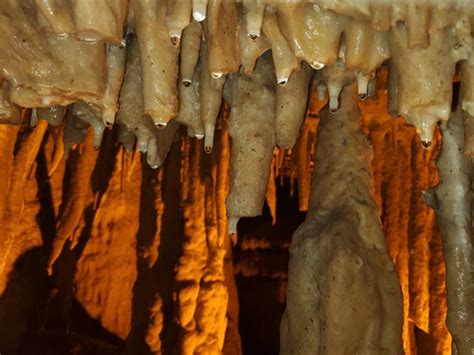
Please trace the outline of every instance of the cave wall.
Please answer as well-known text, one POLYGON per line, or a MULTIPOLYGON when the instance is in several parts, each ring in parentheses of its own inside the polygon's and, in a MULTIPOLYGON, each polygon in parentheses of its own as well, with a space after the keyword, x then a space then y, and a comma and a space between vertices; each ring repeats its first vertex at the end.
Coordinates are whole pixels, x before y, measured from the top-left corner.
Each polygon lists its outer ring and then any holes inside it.
MULTIPOLYGON (((295 150, 275 150, 264 218, 244 220, 240 225, 232 266, 231 240, 227 237, 224 204, 229 154, 229 142, 225 131, 219 131, 218 146, 211 155, 202 154, 202 144, 181 134, 175 139, 164 167, 156 171, 148 168, 139 152, 129 153, 113 144, 115 131, 108 131, 101 151, 92 150, 91 136, 71 153, 67 162, 63 158, 60 129, 46 126, 41 119, 36 128, 0 125, 0 137, 3 148, 0 157, 6 173, 0 184, 2 220, 2 267, 12 273, 2 275, 7 287, 0 301, 0 324, 12 324, 0 329, 0 346, 10 352, 26 352, 36 345, 49 348, 53 344, 63 350, 80 344, 83 350, 167 353, 192 351, 213 352, 221 345, 227 355, 241 352, 238 317, 240 300, 242 344, 247 353, 276 353, 278 349, 278 324, 284 308, 289 237, 305 215, 297 209, 306 210, 318 111, 325 101, 318 101, 313 93, 305 125, 295 150), (49 279, 46 271, 55 235, 66 223, 73 231, 49 279), (235 269, 238 295, 234 283, 235 269)), ((404 300, 404 348, 407 353, 449 353, 451 340, 446 327, 445 275, 440 236, 432 210, 423 203, 422 192, 437 184, 438 178, 434 162, 441 142, 438 132, 432 149, 423 150, 413 127, 386 113, 385 75, 381 72, 377 96, 361 103, 362 127, 372 143, 374 151, 374 184, 388 249, 398 273, 404 300)))
MULTIPOLYGON (((438 184, 438 173, 435 165, 442 138, 437 130, 435 144, 428 151, 422 148, 414 127, 408 124, 400 117, 393 117, 386 113, 387 97, 386 86, 386 74, 382 69, 378 74, 378 86, 377 95, 359 104, 362 114, 361 127, 372 143, 374 154, 373 164, 375 197, 380 210, 384 233, 389 253, 395 264, 403 294, 404 306, 404 320, 403 329, 404 351, 408 354, 438 354, 451 352, 451 337, 445 324, 446 311, 445 267, 441 244, 441 236, 436 223, 434 211, 424 203, 423 192, 438 184)), ((294 151, 279 152, 274 161, 277 170, 275 182, 278 186, 276 226, 272 224, 269 208, 264 209, 264 217, 244 220, 241 224, 239 238, 236 249, 235 267, 237 284, 242 293, 240 297, 241 307, 249 312, 241 315, 241 325, 244 349, 247 343, 244 334, 248 334, 252 353, 273 353, 278 347, 277 339, 267 336, 268 329, 278 330, 280 317, 283 312, 287 278, 288 248, 292 234, 301 222, 304 215, 297 212, 298 198, 300 207, 305 210, 310 189, 305 189, 305 182, 296 180, 298 169, 305 169, 297 164, 285 165, 281 160, 293 161, 299 159, 306 161, 314 152, 314 140, 308 147, 303 132, 294 151), (264 331, 258 332, 259 327, 251 315, 257 309, 265 326, 264 331), (264 309, 254 306, 255 298, 266 303, 268 308, 264 309), (307 156, 298 150, 304 140, 307 156), (304 188, 306 199, 302 204, 301 192, 304 188), (269 294, 274 297, 271 302, 265 301, 269 294)), ((313 92, 312 101, 307 113, 306 124, 302 131, 310 132, 310 141, 314 139, 317 122, 317 113, 322 106, 313 92)))
MULTIPOLYGON (((100 151, 94 150, 91 143, 92 134, 64 160, 61 151, 60 129, 47 127, 41 120, 36 128, 1 126, 2 162, 12 172, 2 178, 2 236, 1 240, 2 280, 7 286, 0 301, 0 324, 13 324, 0 330, 0 349, 9 353, 24 352, 35 339, 55 334, 84 334, 84 324, 93 319, 103 329, 96 335, 102 347, 112 346, 130 353, 218 353, 223 346, 227 328, 225 347, 231 353, 240 353, 240 341, 236 327, 238 316, 227 304, 234 304, 235 292, 228 294, 226 285, 233 283, 232 256, 227 255, 224 269, 224 257, 230 252, 223 201, 226 195, 226 179, 229 156, 226 130, 219 137, 219 148, 211 155, 201 154, 202 142, 187 139, 181 134, 172 145, 165 168, 156 171, 145 165, 139 152, 128 153, 113 144, 113 130, 107 133, 104 144, 100 151), (51 253, 62 229, 64 247, 56 263, 50 268, 51 253), (7 143, 18 132, 16 145, 7 143), (27 266, 35 268, 30 276, 27 266)), ((90 333, 91 340, 75 341, 85 347, 94 342, 94 335, 90 333)), ((59 335, 55 341, 65 343, 59 335)))

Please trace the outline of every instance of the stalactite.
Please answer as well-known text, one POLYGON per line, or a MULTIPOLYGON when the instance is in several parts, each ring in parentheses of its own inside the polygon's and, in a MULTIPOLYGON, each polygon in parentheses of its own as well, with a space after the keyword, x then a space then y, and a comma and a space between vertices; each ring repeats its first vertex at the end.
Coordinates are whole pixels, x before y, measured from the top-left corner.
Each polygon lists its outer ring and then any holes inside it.
POLYGON ((228 73, 233 73, 238 71, 240 61, 238 47, 238 36, 239 14, 238 8, 236 3, 232 1, 218 1, 214 0, 209 2, 208 15, 210 15, 204 23, 204 36, 207 44, 208 52, 207 61, 208 59, 208 69, 212 76, 217 79, 228 73), (227 20, 222 21, 223 17, 227 20))
POLYGON ((269 177, 265 194, 265 199, 271 215, 272 219, 272 225, 276 224, 277 216, 277 198, 276 183, 275 178, 276 180, 275 172, 276 168, 275 167, 275 154, 271 164, 269 177))
POLYGON ((170 42, 165 22, 167 7, 167 2, 163 0, 135 0, 131 2, 131 8, 134 14, 134 26, 136 30, 140 51, 141 68, 143 73, 144 113, 150 116, 155 124, 165 126, 176 114, 178 110, 178 100, 176 84, 178 75, 178 49, 170 42), (154 70, 155 66, 161 68, 161 70, 154 70))
POLYGON ((69 190, 58 220, 57 230, 52 249, 48 263, 48 271, 51 275, 54 263, 60 255, 64 245, 68 239, 73 239, 75 231, 82 217, 90 187, 90 180, 98 154, 93 148, 92 144, 93 136, 92 132, 90 131, 83 144, 74 166, 72 167, 69 190))
POLYGON ((385 352, 395 354, 401 352, 402 301, 394 267, 386 252, 385 242, 373 198, 370 163, 372 154, 369 143, 359 129, 359 116, 354 97, 356 88, 352 86, 343 90, 339 112, 331 116, 326 109, 323 113, 318 131, 317 149, 310 201, 310 208, 305 223, 299 227, 292 240, 287 294, 287 305, 281 324, 281 354, 316 353, 343 353, 347 352, 376 353, 385 352), (351 300, 347 299, 347 294, 352 294, 351 300))
POLYGON ((215 203, 216 207, 217 226, 219 239, 223 244, 221 246, 225 251, 222 269, 224 275, 228 296, 228 300, 226 310, 227 325, 223 347, 223 354, 238 355, 242 354, 240 334, 239 333, 239 303, 234 275, 233 261, 231 240, 228 234, 228 221, 226 212, 225 203, 229 185, 230 151, 231 149, 227 129, 227 125, 229 113, 227 109, 223 111, 224 117, 222 127, 218 137, 216 155, 217 162, 215 203))
MULTIPOLYGON (((428 346, 432 353, 449 352, 451 339, 444 323, 446 308, 442 245, 433 210, 424 205, 421 191, 434 187, 439 175, 433 163, 441 142, 437 125, 442 120, 445 136, 460 139, 457 113, 454 124, 446 124, 451 107, 459 104, 452 97, 452 81, 461 81, 464 140, 461 148, 468 157, 474 154, 472 3, 462 0, 447 4, 332 0, 271 2, 267 0, 170 0, 7 0, 0 9, 0 122, 20 127, 0 129, 0 160, 4 174, 0 180, 0 232, 0 255, 0 295, 4 290, 10 272, 28 258, 31 246, 47 260, 49 274, 69 237, 74 252, 65 252, 52 280, 65 304, 60 311, 69 330, 73 274, 77 259, 76 295, 83 309, 107 330, 127 340, 125 352, 173 352, 176 342, 183 353, 241 353, 238 325, 238 302, 232 268, 232 247, 239 218, 261 215, 265 198, 275 223, 277 200, 276 176, 293 197, 298 185, 299 209, 309 211, 307 221, 295 235, 291 268, 288 309, 304 293, 321 292, 320 309, 285 315, 283 325, 307 321, 312 311, 326 324, 304 341, 323 343, 320 353, 341 352, 359 335, 386 331, 381 325, 391 311, 401 317, 398 300, 389 311, 383 282, 393 282, 392 270, 386 257, 372 197, 381 208, 388 252, 394 261, 403 295, 403 340, 406 353, 428 346), (371 138, 376 158, 373 162, 376 197, 371 194, 368 143, 356 128, 354 102, 338 102, 342 89, 357 80, 364 132, 371 138), (326 102, 326 89, 333 123, 324 110, 318 151, 314 165, 309 156, 314 153, 318 106, 326 102), (222 95, 232 108, 229 121, 230 147, 224 121, 218 119, 222 95), (179 135, 183 157, 173 145, 180 124, 185 125, 190 137, 205 138, 203 144, 179 135), (307 256, 313 268, 293 257, 313 244, 329 246, 307 256), (336 344, 332 338, 335 327, 344 331, 346 343, 336 344), (366 100, 374 90, 375 74, 384 80, 374 100, 366 100), (350 329, 342 322, 352 315, 360 324, 350 329), (328 241, 328 235, 347 234, 350 227, 358 233, 328 241), (358 304, 352 309, 344 296, 351 291, 358 304), (319 282, 317 291, 298 285, 301 279, 307 284, 319 282), (391 120, 385 115, 387 90, 390 97, 388 111, 397 118, 391 120), (377 252, 368 247, 368 237, 376 237, 377 252), (140 161, 155 169, 163 166, 163 170, 138 169, 140 161), (350 132, 351 149, 340 142, 350 132), (116 114, 119 127, 108 133, 105 128, 114 124, 116 114), (337 132, 330 139, 324 136, 338 123, 337 132), (362 326, 373 314, 373 328, 362 326), (333 149, 347 148, 347 153, 335 155, 333 149), (389 82, 383 79, 388 58, 389 82), (169 149, 174 160, 164 164, 169 149), (360 195, 347 197, 356 186, 360 195), (325 271, 312 278, 315 267, 325 271), (310 200, 310 176, 315 173, 310 200), (44 119, 53 127, 46 134, 44 119), (339 197, 353 198, 351 206, 339 197), (111 147, 116 140, 125 148, 111 147), (106 149, 94 153, 103 142, 106 149), (371 289, 361 289, 366 280, 371 289), (340 219, 333 227, 331 217, 340 219), (147 156, 140 159, 136 149, 147 156)), ((286 271, 270 256, 259 271, 250 257, 239 260, 239 275, 286 278, 286 271)), ((373 346, 358 342, 363 353, 400 350, 398 341, 383 333, 373 346)), ((442 243, 448 263, 448 297, 453 297, 450 238, 442 243)), ((459 352, 464 353, 458 324, 449 317, 459 352)), ((438 215, 438 224, 443 232, 451 224, 438 215)), ((282 339, 295 336, 284 325, 282 339)), ((447 185, 441 172, 440 194, 447 185)), ((400 330, 393 325, 392 336, 397 337, 400 330)))
POLYGON ((440 228, 443 240, 443 252, 446 263, 447 276, 446 274, 448 311, 447 324, 453 336, 454 344, 453 353, 460 354, 471 354, 474 350, 474 279, 473 264, 474 258, 471 216, 472 194, 471 188, 472 174, 472 163, 470 158, 464 156, 462 149, 464 138, 461 105, 448 121, 442 125, 443 141, 440 155, 437 164, 440 176, 440 183, 427 198, 429 203, 435 209, 437 221, 440 228))
POLYGON ((0 295, 3 294, 7 286, 8 278, 16 260, 25 250, 25 248, 31 247, 27 242, 27 235, 18 235, 18 230, 24 210, 24 204, 23 189, 29 174, 35 161, 37 154, 46 131, 47 125, 46 121, 41 120, 33 131, 23 141, 20 149, 15 155, 11 171, 11 175, 3 211, 2 226, 2 238, 0 238, 0 248, 1 252, 0 265, 0 295))
POLYGON ((229 134, 232 138, 231 167, 231 172, 229 192, 226 202, 230 234, 235 233, 237 223, 240 218, 260 215, 262 210, 275 141, 273 110, 275 102, 275 87, 272 83, 273 70, 271 59, 268 55, 260 58, 254 71, 250 77, 239 75, 234 79, 231 112, 229 120, 229 134), (250 171, 260 171, 258 175, 250 173, 250 171), (249 174, 243 172, 248 170, 249 174))
POLYGON ((307 105, 309 84, 314 72, 308 64, 302 62, 300 70, 292 75, 285 86, 278 86, 276 90, 275 127, 277 145, 283 148, 293 148, 300 132, 300 129, 305 117, 307 105))

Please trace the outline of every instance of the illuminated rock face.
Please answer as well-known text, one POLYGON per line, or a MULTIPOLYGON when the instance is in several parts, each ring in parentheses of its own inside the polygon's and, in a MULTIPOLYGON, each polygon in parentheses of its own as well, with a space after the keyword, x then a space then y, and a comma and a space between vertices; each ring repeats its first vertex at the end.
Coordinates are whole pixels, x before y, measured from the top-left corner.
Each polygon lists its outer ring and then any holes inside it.
MULTIPOLYGON (((469 192, 468 172, 458 179, 447 178, 446 162, 460 161, 456 169, 470 162, 460 154, 449 160, 447 151, 456 145, 467 156, 473 156, 472 3, 459 0, 448 5, 334 1, 276 3, 269 1, 192 1, 141 0, 97 1, 7 0, 0 6, 0 123, 18 125, 1 127, 0 244, 0 293, 12 298, 16 263, 31 250, 41 250, 40 269, 47 270, 57 288, 50 298, 62 300, 60 317, 68 327, 75 302, 104 328, 125 341, 127 353, 139 349, 167 353, 177 343, 179 353, 240 353, 236 299, 233 281, 228 232, 236 232, 239 218, 259 215, 266 201, 275 224, 277 209, 275 178, 279 175, 297 179, 300 211, 308 211, 308 221, 296 232, 293 253, 289 271, 288 310, 282 322, 282 353, 329 352, 399 352, 402 333, 406 352, 411 343, 409 318, 422 331, 440 339, 436 351, 445 351, 448 337, 443 322, 443 267, 434 211, 423 205, 420 192, 436 185, 436 169, 432 163, 441 142, 436 125, 442 120, 444 134, 456 134, 454 142, 441 145, 439 186, 435 205, 447 264, 448 322, 459 354, 473 349, 468 334, 473 322, 470 288, 464 295, 457 285, 471 279, 466 267, 457 265, 458 232, 451 226, 460 224, 448 190, 469 192), (373 177, 370 171, 371 148, 359 130, 356 103, 374 94, 377 72, 386 60, 389 80, 378 79, 388 91, 388 111, 414 125, 426 151, 419 150, 415 132, 386 122, 386 94, 362 106, 362 128, 374 144, 373 177), (452 79, 462 81, 456 122, 448 124, 453 98, 452 79), (333 157, 334 142, 346 134, 354 149, 333 157), (324 104, 327 90, 329 111, 324 109, 320 138, 315 144, 318 111, 324 104), (321 285, 303 297, 301 279, 321 285), (398 291, 389 255, 395 264, 403 294, 398 291), (350 189, 359 187, 353 204, 346 201, 350 189), (374 200, 382 207, 383 237, 374 200), (309 264, 324 271, 313 281, 309 264), (374 319, 364 330, 351 326, 356 318, 359 324, 374 319), (441 314, 435 316, 431 302, 442 305, 441 314), (350 211, 331 223, 342 207, 350 211), (179 133, 179 124, 185 126, 190 139, 179 133), (164 168, 155 173, 139 164, 141 160, 153 169, 164 168), (341 345, 335 340, 340 332, 346 335, 341 345), (343 297, 347 292, 355 295, 350 303, 343 297), (304 329, 312 329, 320 338, 306 334, 304 329), (306 326, 311 313, 318 321, 306 326), (410 194, 409 207, 400 195, 410 194), (344 94, 349 86, 358 96, 344 94), (317 144, 315 166, 310 163, 317 144), (316 311, 311 303, 325 305, 316 311), (310 187, 312 170, 317 172, 310 187)), ((467 201, 461 197, 464 213, 462 246, 473 242, 467 201)), ((472 252, 462 254, 462 265, 472 264, 472 252)))
POLYGON ((371 166, 372 151, 368 141, 360 130, 360 116, 355 99, 357 88, 353 85, 342 90, 339 112, 330 115, 328 108, 322 112, 318 132, 312 188, 308 213, 305 221, 294 234, 290 248, 290 257, 287 294, 287 306, 281 323, 281 354, 337 353, 344 354, 353 351, 357 353, 400 353, 402 349, 402 297, 395 270, 386 250, 385 242, 373 196, 371 166), (357 322, 361 327, 354 327, 357 322))

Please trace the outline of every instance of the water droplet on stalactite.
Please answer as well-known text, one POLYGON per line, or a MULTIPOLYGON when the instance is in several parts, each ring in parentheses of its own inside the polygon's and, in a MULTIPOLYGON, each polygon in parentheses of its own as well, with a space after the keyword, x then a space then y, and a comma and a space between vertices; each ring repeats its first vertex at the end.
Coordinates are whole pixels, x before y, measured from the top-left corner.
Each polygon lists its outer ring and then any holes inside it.
POLYGON ((180 37, 178 36, 172 36, 171 38, 170 36, 170 41, 173 46, 177 46, 180 42, 180 37))
POLYGON ((314 61, 310 63, 309 63, 312 68, 316 70, 320 70, 320 69, 324 68, 325 64, 324 63, 316 62, 318 61, 314 61))
POLYGON ((283 86, 285 86, 288 82, 288 78, 282 78, 278 80, 278 85, 283 86))
POLYGON ((428 149, 432 144, 432 142, 428 140, 421 140, 422 147, 425 149, 428 149))
POLYGON ((223 72, 211 72, 211 77, 215 79, 219 79, 223 76, 223 72))
POLYGON ((197 11, 193 11, 193 17, 196 21, 201 22, 205 20, 206 16, 207 15, 200 10, 195 10, 197 11))

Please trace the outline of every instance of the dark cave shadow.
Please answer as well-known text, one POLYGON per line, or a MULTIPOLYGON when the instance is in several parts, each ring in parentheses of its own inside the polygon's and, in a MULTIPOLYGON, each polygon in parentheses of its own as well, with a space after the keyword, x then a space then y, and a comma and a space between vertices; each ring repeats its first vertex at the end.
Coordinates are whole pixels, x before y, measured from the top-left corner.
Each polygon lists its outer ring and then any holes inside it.
MULTIPOLYGON (((257 275, 247 277, 241 274, 236 274, 235 278, 237 287, 240 311, 239 331, 242 339, 242 349, 244 355, 279 355, 279 330, 281 318, 285 308, 286 278, 257 275)), ((277 215, 276 224, 272 226, 272 218, 266 202, 261 216, 241 219, 238 225, 238 240, 237 245, 233 247, 234 264, 239 263, 239 259, 253 257, 257 260, 268 257, 273 257, 276 262, 272 262, 270 266, 272 272, 286 274, 288 269, 289 255, 288 247, 294 232, 299 225, 304 222, 306 212, 299 212, 298 197, 298 191, 296 186, 292 196, 288 179, 286 177, 282 186, 277 177, 276 181, 277 195, 277 215), (270 247, 256 250, 242 250, 239 245, 246 239, 269 241, 270 247)))
POLYGON ((148 167, 143 156, 142 159, 142 174, 140 209, 140 226, 137 235, 137 278, 133 288, 132 309, 132 327, 126 342, 125 354, 146 354, 150 352, 145 340, 146 332, 150 314, 150 310, 158 293, 162 300, 163 323, 165 325, 160 337, 164 353, 172 355, 178 348, 174 342, 177 337, 178 329, 174 322, 173 303, 174 268, 181 253, 181 246, 183 237, 181 208, 180 203, 180 144, 173 144, 163 167, 163 175, 161 189, 164 209, 161 221, 161 230, 157 261, 150 269, 146 262, 140 254, 140 250, 145 246, 150 245, 156 233, 157 213, 155 206, 155 195, 153 185, 156 181, 156 172, 148 167))
MULTIPOLYGON (((69 315, 70 321, 64 319, 64 309, 63 301, 58 297, 47 297, 54 288, 46 272, 46 259, 42 247, 37 247, 27 251, 18 258, 10 275, 8 284, 4 294, 0 299, 0 351, 1 355, 61 355, 65 354, 88 355, 98 354, 96 355, 120 354, 124 344, 123 340, 103 328, 98 320, 92 319, 77 301, 73 300, 69 315)), ((60 296, 60 294, 53 291, 53 295, 60 296)))

